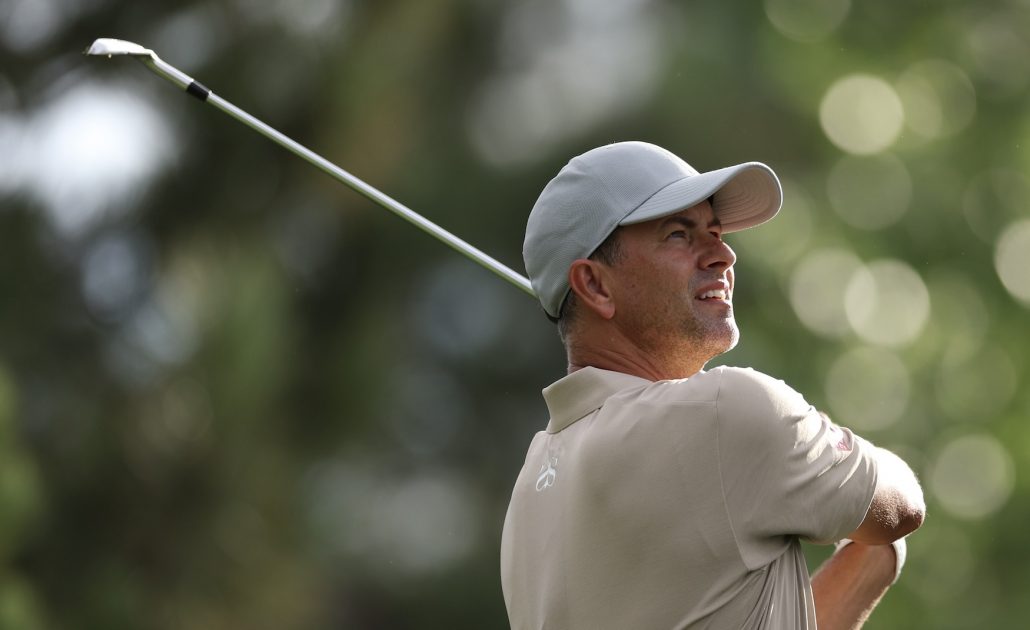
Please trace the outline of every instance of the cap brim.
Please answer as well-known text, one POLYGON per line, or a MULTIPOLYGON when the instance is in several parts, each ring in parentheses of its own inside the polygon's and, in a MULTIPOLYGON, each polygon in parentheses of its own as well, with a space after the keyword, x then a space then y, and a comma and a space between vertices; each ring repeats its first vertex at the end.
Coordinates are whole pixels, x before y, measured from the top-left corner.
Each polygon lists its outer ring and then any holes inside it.
POLYGON ((653 195, 624 218, 618 225, 627 225, 644 222, 670 215, 693 206, 713 196, 713 209, 721 224, 724 233, 733 232, 756 226, 769 220, 777 214, 782 204, 782 190, 777 176, 767 165, 756 162, 750 162, 686 177, 670 184, 653 195))

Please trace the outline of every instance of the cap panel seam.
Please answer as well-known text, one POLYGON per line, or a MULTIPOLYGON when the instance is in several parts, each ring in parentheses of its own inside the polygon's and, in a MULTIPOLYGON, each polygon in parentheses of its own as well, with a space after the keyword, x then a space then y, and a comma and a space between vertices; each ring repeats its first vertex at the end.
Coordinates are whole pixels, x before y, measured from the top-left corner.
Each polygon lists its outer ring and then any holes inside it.
MULTIPOLYGON (((584 172, 588 172, 591 178, 599 182, 601 186, 604 190, 605 198, 611 200, 616 197, 612 192, 606 178, 600 177, 590 163, 584 163, 583 168, 584 172)), ((606 229, 603 235, 594 246, 593 244, 591 251, 587 252, 584 257, 588 257, 592 255, 597 248, 619 227, 619 222, 623 219, 618 219, 611 227, 606 229)), ((571 291, 571 284, 567 281, 567 274, 563 283, 567 287, 558 306, 560 311, 561 304, 565 298, 571 291)), ((608 203, 609 207, 613 207, 615 204, 608 203)))
POLYGON ((593 168, 592 165, 585 160, 583 160, 582 169, 587 172, 592 179, 599 182, 604 189, 606 198, 610 199, 614 196, 605 178, 599 176, 593 168))

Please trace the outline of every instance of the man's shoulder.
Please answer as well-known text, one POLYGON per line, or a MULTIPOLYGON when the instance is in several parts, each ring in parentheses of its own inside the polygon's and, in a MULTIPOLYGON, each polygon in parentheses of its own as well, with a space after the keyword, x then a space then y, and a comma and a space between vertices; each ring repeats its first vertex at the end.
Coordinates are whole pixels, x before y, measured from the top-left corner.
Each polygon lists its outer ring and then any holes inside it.
POLYGON ((646 387, 633 391, 632 396, 667 402, 706 402, 714 404, 751 399, 772 401, 786 397, 790 398, 799 395, 781 380, 750 368, 720 366, 709 370, 703 371, 686 378, 651 382, 646 387))
POLYGON ((720 390, 731 392, 736 389, 758 393, 765 392, 775 395, 796 394, 794 390, 782 380, 749 367, 719 366, 705 373, 707 375, 713 375, 720 380, 720 390))
POLYGON ((782 380, 749 367, 719 366, 686 378, 661 382, 673 391, 687 392, 695 389, 712 390, 717 396, 736 395, 751 392, 758 394, 765 393, 773 395, 796 394, 794 390, 782 380))
POLYGON ((810 407, 804 397, 782 380, 751 368, 721 366, 711 370, 705 374, 716 376, 719 380, 716 401, 721 417, 732 417, 744 419, 765 418, 772 416, 790 416, 807 411, 810 407))

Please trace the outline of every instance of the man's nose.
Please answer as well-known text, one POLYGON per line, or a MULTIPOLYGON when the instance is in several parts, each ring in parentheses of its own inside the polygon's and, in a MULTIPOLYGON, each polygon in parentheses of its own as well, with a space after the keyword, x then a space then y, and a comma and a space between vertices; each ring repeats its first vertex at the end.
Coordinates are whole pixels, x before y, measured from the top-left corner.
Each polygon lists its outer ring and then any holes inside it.
POLYGON ((713 237, 709 246, 699 262, 702 268, 725 269, 732 267, 736 261, 736 255, 732 248, 720 238, 713 237))

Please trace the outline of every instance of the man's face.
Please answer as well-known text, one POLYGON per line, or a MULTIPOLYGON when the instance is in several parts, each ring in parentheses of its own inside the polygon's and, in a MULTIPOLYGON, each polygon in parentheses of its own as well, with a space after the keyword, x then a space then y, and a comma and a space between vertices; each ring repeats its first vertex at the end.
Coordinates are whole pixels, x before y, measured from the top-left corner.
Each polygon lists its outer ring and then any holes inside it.
POLYGON ((736 259, 734 252, 722 239, 722 230, 708 200, 668 217, 620 228, 619 245, 624 255, 618 263, 611 267, 615 308, 614 322, 645 351, 652 353, 673 353, 669 356, 686 359, 685 353, 702 364, 737 345, 739 334, 733 315, 731 300, 734 278, 732 267, 736 259))

